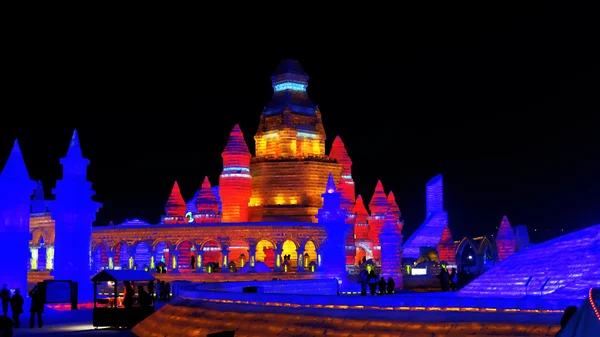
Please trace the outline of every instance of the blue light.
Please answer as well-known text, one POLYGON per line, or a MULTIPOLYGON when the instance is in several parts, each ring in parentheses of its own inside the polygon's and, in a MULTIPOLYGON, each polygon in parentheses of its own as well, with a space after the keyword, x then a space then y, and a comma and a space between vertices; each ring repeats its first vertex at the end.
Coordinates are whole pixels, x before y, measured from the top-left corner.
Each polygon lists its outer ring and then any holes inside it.
POLYGON ((310 133, 302 132, 297 132, 297 136, 302 137, 314 138, 318 138, 318 135, 310 133))
POLYGON ((224 178, 231 177, 236 177, 251 178, 251 175, 247 174, 237 173, 233 173, 229 174, 223 174, 220 176, 224 178))
POLYGON ((296 83, 292 82, 285 82, 278 84, 274 85, 274 89, 276 92, 281 91, 287 90, 300 91, 306 91, 306 89, 307 85, 305 84, 296 83))
POLYGON ((227 167, 222 170, 224 171, 241 171, 250 172, 249 168, 239 167, 227 167))

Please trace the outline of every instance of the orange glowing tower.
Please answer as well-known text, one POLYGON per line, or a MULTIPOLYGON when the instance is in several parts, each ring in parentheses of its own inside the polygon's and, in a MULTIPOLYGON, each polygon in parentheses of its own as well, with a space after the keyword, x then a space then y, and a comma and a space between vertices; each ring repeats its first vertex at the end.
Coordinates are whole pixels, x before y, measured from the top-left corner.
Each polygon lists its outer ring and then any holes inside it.
POLYGON ((373 259, 379 261, 381 257, 381 246, 379 240, 379 235, 384 224, 387 211, 390 209, 390 206, 380 180, 378 180, 373 196, 369 204, 369 208, 371 212, 371 216, 369 218, 369 237, 373 243, 373 259))
POLYGON ((248 205, 250 198, 252 186, 252 178, 250 174, 250 163, 251 155, 242 134, 240 127, 236 124, 231 132, 228 142, 222 154, 223 162, 223 171, 219 178, 219 192, 221 203, 222 222, 248 222, 248 205))
POLYGON ((180 224, 185 223, 185 216, 187 208, 186 204, 181 194, 181 192, 177 182, 175 182, 168 200, 165 206, 165 210, 166 214, 163 220, 164 224, 180 224))
POLYGON ((315 216, 323 203, 321 195, 326 186, 330 171, 336 183, 339 183, 343 168, 341 164, 325 155, 325 142, 326 138, 319 109, 312 103, 306 91, 309 77, 296 60, 283 60, 271 78, 274 92, 271 100, 262 112, 255 139, 256 155, 251 161, 250 168, 252 179, 252 189, 249 207, 249 221, 290 221, 317 222, 315 216))
POLYGON ((361 195, 358 195, 353 209, 354 227, 354 244, 356 251, 355 262, 358 263, 364 258, 372 258, 372 243, 368 237, 369 228, 368 221, 369 214, 365 206, 361 195))
POLYGON ((198 212, 195 216, 194 219, 196 223, 217 223, 221 221, 221 217, 219 211, 219 205, 218 201, 209 181, 208 177, 205 177, 200 190, 196 199, 196 207, 198 212))
POLYGON ((353 211, 355 200, 355 187, 351 170, 352 162, 345 148, 344 144, 338 135, 334 140, 329 157, 335 159, 342 165, 343 169, 340 181, 338 185, 338 189, 341 193, 341 207, 347 215, 346 218, 346 222, 349 226, 350 224, 345 247, 346 253, 346 264, 350 266, 355 265, 356 250, 354 240, 354 227, 356 219, 353 215, 353 211))

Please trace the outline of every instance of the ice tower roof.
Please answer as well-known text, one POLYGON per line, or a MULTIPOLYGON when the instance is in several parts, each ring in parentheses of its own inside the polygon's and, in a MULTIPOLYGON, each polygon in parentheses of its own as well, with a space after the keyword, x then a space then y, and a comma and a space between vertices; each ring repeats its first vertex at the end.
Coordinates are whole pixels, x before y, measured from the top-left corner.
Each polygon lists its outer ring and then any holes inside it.
POLYGON ((3 169, 0 173, 0 179, 5 180, 30 180, 28 172, 17 140, 15 140, 14 144, 8 159, 3 169))
POLYGON ((504 260, 469 284, 458 293, 462 296, 481 297, 493 296, 498 297, 515 297, 534 296, 548 298, 584 298, 591 287, 600 288, 600 225, 596 225, 540 244, 536 246, 514 254, 504 260))
POLYGON ((315 108, 306 91, 309 77, 304 71, 298 60, 288 59, 282 61, 271 78, 274 92, 270 102, 267 105, 264 112, 266 116, 276 115, 281 114, 284 110, 288 109, 293 113, 312 116, 316 115, 315 108))

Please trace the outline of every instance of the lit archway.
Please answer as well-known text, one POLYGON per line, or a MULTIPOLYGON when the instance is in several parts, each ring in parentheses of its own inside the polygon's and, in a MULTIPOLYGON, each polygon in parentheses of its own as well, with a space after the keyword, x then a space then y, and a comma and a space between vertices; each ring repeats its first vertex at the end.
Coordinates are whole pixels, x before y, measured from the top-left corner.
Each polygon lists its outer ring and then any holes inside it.
POLYGON ((100 242, 95 248, 93 257, 94 259, 94 267, 96 272, 100 271, 101 270, 106 269, 109 267, 108 250, 106 243, 102 242, 100 242))
POLYGON ((305 267, 309 266, 310 262, 316 261, 315 262, 316 264, 317 260, 317 257, 316 246, 313 241, 308 240, 310 241, 307 241, 304 247, 304 251, 303 266, 305 267))
POLYGON ((241 268, 248 262, 248 258, 249 254, 248 255, 249 246, 247 242, 239 239, 236 239, 231 241, 228 248, 229 252, 228 259, 229 263, 234 262, 236 267, 237 268, 241 268))
MULTIPOLYGON (((176 249, 178 253, 177 264, 178 262, 178 269, 192 269, 191 258, 194 253, 193 248, 193 243, 187 240, 181 242, 176 249)), ((194 267, 195 270, 195 265, 194 267)), ((195 260, 194 263, 195 264, 195 260)))
POLYGON ((133 264, 133 269, 142 270, 149 267, 151 263, 151 252, 149 244, 145 241, 141 241, 136 244, 133 256, 134 266, 133 264))
POLYGON ((291 240, 285 240, 282 246, 282 263, 286 260, 286 257, 289 262, 290 266, 297 266, 298 257, 297 256, 297 247, 296 243, 291 240))
POLYGON ((207 264, 212 263, 218 263, 221 268, 222 261, 221 244, 216 240, 212 239, 205 242, 202 246, 203 258, 202 265, 206 266, 207 264))
POLYGON ((130 257, 129 248, 128 244, 124 242, 120 242, 115 246, 114 253, 114 257, 113 261, 114 269, 129 269, 129 261, 130 257))
POLYGON ((256 248, 256 255, 255 257, 257 262, 263 262, 270 268, 274 268, 275 264, 274 253, 275 245, 270 241, 266 240, 262 240, 257 243, 256 248))

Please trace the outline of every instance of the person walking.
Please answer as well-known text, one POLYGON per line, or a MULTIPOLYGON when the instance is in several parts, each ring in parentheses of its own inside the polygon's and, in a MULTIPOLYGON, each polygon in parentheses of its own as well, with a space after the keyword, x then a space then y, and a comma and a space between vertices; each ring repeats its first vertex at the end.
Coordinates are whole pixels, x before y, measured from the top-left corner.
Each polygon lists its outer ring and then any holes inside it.
POLYGON ((16 289, 14 294, 10 301, 10 305, 12 310, 12 318, 14 322, 14 327, 19 329, 20 325, 20 316, 23 312, 24 299, 23 298, 20 294, 20 290, 16 289))

